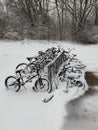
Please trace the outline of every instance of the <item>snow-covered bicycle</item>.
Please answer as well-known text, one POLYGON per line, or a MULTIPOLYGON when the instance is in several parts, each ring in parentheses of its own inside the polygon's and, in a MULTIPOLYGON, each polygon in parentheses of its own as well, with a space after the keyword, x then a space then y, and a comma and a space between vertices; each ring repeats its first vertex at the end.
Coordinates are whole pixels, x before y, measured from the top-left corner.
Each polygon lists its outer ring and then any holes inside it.
POLYGON ((32 88, 34 91, 39 92, 46 92, 50 93, 52 90, 51 85, 48 79, 47 79, 43 77, 42 78, 39 72, 38 67, 36 70, 36 74, 34 75, 31 74, 26 77, 26 80, 24 80, 24 78, 22 74, 22 71, 25 71, 21 69, 22 70, 18 70, 14 73, 16 73, 16 76, 8 76, 5 80, 5 85, 7 89, 10 89, 15 91, 18 92, 22 86, 25 88, 25 84, 29 82, 33 82, 32 81, 36 76, 36 80, 33 87, 32 88))

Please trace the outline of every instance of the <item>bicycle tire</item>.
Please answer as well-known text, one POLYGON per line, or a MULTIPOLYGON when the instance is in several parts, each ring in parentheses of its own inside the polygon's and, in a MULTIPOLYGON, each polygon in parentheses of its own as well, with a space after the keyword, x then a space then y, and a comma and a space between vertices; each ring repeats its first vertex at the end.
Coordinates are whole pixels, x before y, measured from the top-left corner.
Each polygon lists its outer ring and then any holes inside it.
POLYGON ((65 78, 66 75, 67 74, 61 71, 58 75, 60 81, 63 82, 65 78))
POLYGON ((84 83, 78 80, 77 82, 76 80, 76 86, 79 88, 84 88, 84 83))
POLYGON ((41 82, 44 82, 41 84, 45 85, 41 87, 39 79, 37 80, 36 81, 33 89, 37 92, 46 92, 50 93, 52 91, 52 87, 49 81, 45 78, 41 78, 41 82), (46 81, 46 85, 45 83, 46 81), (47 88, 46 89, 46 87, 47 87, 47 88))
POLYGON ((15 89, 13 90, 17 92, 20 90, 20 86, 18 81, 17 81, 16 77, 12 76, 10 76, 6 78, 5 81, 5 85, 7 89, 13 89, 11 90, 15 89), (12 83, 9 84, 9 81, 12 80, 12 83), (17 89, 17 87, 18 87, 18 88, 17 89))
POLYGON ((23 74, 27 74, 30 73, 30 69, 27 63, 20 63, 20 64, 16 66, 16 70, 22 70, 20 69, 24 70, 22 72, 23 74))
POLYGON ((23 69, 28 65, 26 63, 21 63, 17 65, 16 68, 16 69, 20 69, 18 70, 23 69))
POLYGON ((77 64, 74 66, 78 69, 82 69, 86 68, 86 65, 84 64, 77 64))
MULTIPOLYGON (((17 69, 19 69, 19 71, 22 66, 26 67, 28 65, 25 63, 21 63, 17 65, 16 68, 17 69)), ((22 69, 23 69, 23 68, 22 67, 22 69)))

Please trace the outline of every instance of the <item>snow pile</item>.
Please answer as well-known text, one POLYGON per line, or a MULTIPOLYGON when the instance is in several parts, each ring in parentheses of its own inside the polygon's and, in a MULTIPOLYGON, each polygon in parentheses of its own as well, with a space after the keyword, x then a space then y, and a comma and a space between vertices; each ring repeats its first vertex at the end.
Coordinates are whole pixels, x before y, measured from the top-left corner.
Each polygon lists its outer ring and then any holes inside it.
POLYGON ((68 93, 64 92, 65 88, 65 84, 60 84, 60 89, 57 90, 51 93, 51 96, 53 93, 54 97, 51 101, 47 103, 43 103, 42 100, 50 96, 50 94, 44 93, 36 93, 31 90, 32 84, 26 86, 27 90, 25 91, 23 87, 18 93, 7 91, 6 90, 4 85, 4 81, 6 77, 10 75, 14 75, 14 73, 16 65, 22 62, 27 62, 25 59, 27 58, 25 57, 37 55, 38 50, 43 50, 43 51, 50 47, 55 46, 61 45, 64 49, 69 48, 75 48, 75 52, 77 52, 78 59, 79 59, 84 62, 83 63, 87 65, 87 70, 91 70, 96 71, 98 68, 98 58, 96 57, 98 53, 97 50, 98 50, 98 46, 89 46, 75 45, 67 43, 55 42, 55 43, 51 41, 50 42, 44 41, 30 41, 24 40, 26 41, 18 42, 6 42, 0 41, 0 130, 60 130, 61 127, 63 122, 63 117, 67 115, 66 108, 66 103, 82 95, 86 90, 74 88, 70 88, 68 93), (49 44, 44 44, 44 43, 48 43, 49 44), (19 44, 22 43, 24 44, 19 44))

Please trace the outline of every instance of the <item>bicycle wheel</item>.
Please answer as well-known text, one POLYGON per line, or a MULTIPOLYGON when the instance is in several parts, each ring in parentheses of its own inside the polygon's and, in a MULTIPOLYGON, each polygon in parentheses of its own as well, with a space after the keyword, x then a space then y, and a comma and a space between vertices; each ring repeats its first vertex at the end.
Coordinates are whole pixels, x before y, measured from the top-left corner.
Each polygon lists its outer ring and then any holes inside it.
POLYGON ((25 63, 20 63, 20 64, 16 66, 17 71, 18 70, 22 70, 20 69, 24 70, 21 72, 24 74, 26 74, 30 72, 30 70, 27 64, 25 63))
POLYGON ((66 73, 65 73, 61 71, 58 75, 59 79, 61 82, 65 81, 65 79, 66 73))
POLYGON ((80 64, 77 64, 74 66, 78 69, 83 69, 87 66, 85 64, 79 63, 80 64))
POLYGON ((20 86, 18 81, 17 80, 14 76, 10 76, 5 79, 5 84, 6 88, 17 92, 20 90, 20 86))
POLYGON ((76 81, 76 86, 79 88, 83 87, 84 89, 84 83, 80 81, 76 81))
POLYGON ((47 79, 43 78, 41 78, 37 80, 36 81, 33 89, 37 92, 46 92, 50 93, 52 90, 51 84, 50 83, 47 79))

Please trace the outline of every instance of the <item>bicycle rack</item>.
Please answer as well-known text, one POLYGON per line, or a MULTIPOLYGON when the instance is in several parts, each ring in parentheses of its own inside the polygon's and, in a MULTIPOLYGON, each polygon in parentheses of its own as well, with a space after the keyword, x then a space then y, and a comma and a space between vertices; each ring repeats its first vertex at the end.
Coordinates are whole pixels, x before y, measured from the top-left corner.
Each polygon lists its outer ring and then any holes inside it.
MULTIPOLYGON (((58 73, 59 68, 62 64, 64 61, 63 59, 65 55, 64 56, 64 51, 62 51, 52 62, 47 65, 47 77, 51 84, 52 86, 53 84, 52 80, 54 76, 58 73)), ((57 89, 57 86, 56 87, 57 89)))

